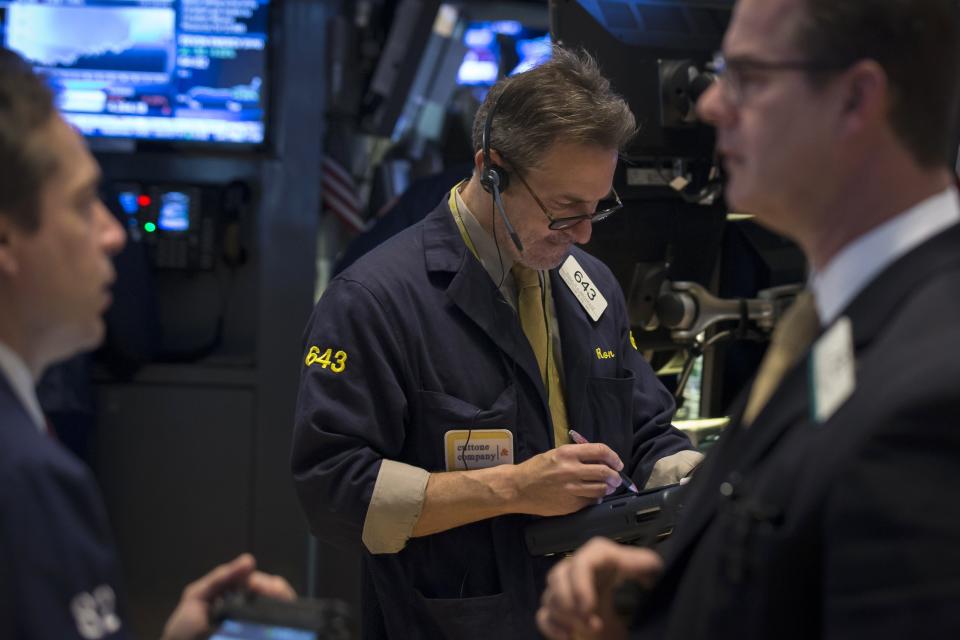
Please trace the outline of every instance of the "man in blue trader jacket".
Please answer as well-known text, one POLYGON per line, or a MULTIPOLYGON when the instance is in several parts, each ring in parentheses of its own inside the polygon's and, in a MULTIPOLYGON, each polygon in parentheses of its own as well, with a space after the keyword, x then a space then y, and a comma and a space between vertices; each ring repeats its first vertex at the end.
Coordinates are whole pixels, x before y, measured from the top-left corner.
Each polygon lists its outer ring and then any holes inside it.
MULTIPOLYGON (((99 344, 105 331, 101 316, 110 303, 110 286, 115 276, 110 258, 125 244, 124 232, 98 197, 99 169, 80 137, 55 111, 50 91, 25 63, 9 51, 0 49, 0 638, 113 639, 129 637, 120 570, 101 499, 89 471, 49 434, 33 387, 46 366, 99 344)), ((246 587, 271 596, 291 598, 293 592, 284 580, 254 571, 254 559, 247 554, 219 567, 187 587, 163 634, 169 640, 206 637, 209 603, 226 589, 246 587)))
POLYGON ((634 117, 588 56, 557 49, 548 63, 495 85, 477 114, 474 127, 475 166, 472 178, 452 188, 444 202, 419 223, 377 248, 334 279, 318 304, 308 326, 291 464, 302 505, 317 536, 335 543, 363 543, 363 627, 366 638, 535 638, 533 615, 551 559, 533 558, 525 551, 522 530, 532 517, 565 514, 594 503, 620 486, 621 469, 641 487, 677 482, 701 459, 685 436, 670 425, 675 403, 632 344, 623 295, 608 268, 573 245, 589 241, 591 226, 620 207, 612 182, 619 151, 634 132, 634 117), (568 444, 571 427, 594 444, 568 444))

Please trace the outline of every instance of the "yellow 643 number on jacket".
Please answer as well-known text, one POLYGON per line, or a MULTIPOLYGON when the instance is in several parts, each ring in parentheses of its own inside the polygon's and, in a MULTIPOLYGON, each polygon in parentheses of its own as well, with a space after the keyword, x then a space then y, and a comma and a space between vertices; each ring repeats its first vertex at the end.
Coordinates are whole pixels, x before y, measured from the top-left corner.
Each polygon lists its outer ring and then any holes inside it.
POLYGON ((323 351, 317 346, 311 346, 305 359, 306 366, 319 366, 324 369, 328 369, 334 373, 339 373, 344 372, 348 355, 345 351, 341 350, 334 352, 332 348, 327 348, 323 351))

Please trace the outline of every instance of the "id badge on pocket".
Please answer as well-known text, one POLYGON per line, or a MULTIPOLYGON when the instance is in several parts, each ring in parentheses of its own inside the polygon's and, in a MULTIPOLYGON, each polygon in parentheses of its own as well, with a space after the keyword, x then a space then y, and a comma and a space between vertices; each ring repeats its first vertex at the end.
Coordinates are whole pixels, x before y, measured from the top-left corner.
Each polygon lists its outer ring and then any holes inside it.
POLYGON ((469 429, 447 430, 444 437, 444 446, 446 466, 446 471, 479 469, 514 463, 514 447, 512 431, 505 429, 469 429))

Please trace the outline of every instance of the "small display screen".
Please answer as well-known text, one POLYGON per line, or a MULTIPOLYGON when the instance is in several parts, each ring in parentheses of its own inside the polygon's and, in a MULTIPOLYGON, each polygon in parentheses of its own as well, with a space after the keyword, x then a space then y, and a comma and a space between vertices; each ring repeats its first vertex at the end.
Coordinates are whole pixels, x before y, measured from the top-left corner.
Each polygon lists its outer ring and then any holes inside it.
POLYGON ((225 620, 208 640, 318 640, 316 633, 308 630, 273 625, 269 625, 245 621, 225 620))
POLYGON ((173 191, 161 194, 157 224, 159 229, 170 232, 181 232, 189 230, 190 224, 190 197, 186 193, 173 191))
POLYGON ((128 215, 135 215, 139 213, 140 207, 139 199, 141 195, 137 192, 133 191, 122 191, 117 194, 117 198, 122 211, 128 215))
POLYGON ((501 50, 502 44, 513 45, 518 63, 509 71, 508 75, 513 75, 530 69, 550 57, 551 45, 549 34, 545 30, 531 29, 516 21, 471 22, 464 31, 464 43, 468 49, 460 66, 457 79, 458 84, 462 85, 488 87, 496 83, 501 57, 505 54, 501 50), (498 35, 507 37, 498 39, 498 35))

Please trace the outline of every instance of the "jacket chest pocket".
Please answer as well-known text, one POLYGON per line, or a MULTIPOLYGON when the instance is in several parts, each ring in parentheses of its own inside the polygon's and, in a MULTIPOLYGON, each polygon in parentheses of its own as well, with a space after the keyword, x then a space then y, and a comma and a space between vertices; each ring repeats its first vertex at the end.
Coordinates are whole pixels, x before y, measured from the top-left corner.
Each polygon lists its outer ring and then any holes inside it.
POLYGON ((440 392, 420 391, 417 395, 417 406, 405 448, 408 455, 407 460, 430 471, 453 470, 466 470, 513 463, 515 454, 517 413, 516 387, 511 384, 506 387, 489 406, 478 406, 466 400, 440 392))
POLYGON ((721 574, 728 586, 757 592, 756 598, 770 597, 773 589, 782 584, 785 576, 789 576, 792 584, 799 585, 809 581, 816 571, 818 563, 810 561, 811 555, 816 556, 820 543, 815 521, 803 515, 804 509, 797 505, 795 473, 791 473, 791 464, 784 462, 785 475, 745 475, 735 472, 729 474, 721 487, 721 500, 718 512, 718 522, 721 533, 721 574))
POLYGON ((504 638, 503 633, 509 634, 514 627, 512 611, 513 607, 509 596, 505 593, 479 597, 442 599, 436 598, 426 598, 418 590, 415 594, 415 612, 429 620, 436 627, 431 635, 452 640, 486 640, 492 637, 504 638))
POLYGON ((585 400, 579 424, 571 424, 571 428, 575 429, 590 441, 606 444, 612 449, 625 461, 629 460, 631 455, 632 417, 632 397, 634 385, 634 375, 628 371, 626 376, 617 378, 599 377, 588 378, 586 383, 585 400))

